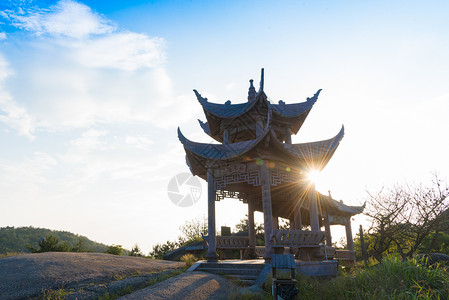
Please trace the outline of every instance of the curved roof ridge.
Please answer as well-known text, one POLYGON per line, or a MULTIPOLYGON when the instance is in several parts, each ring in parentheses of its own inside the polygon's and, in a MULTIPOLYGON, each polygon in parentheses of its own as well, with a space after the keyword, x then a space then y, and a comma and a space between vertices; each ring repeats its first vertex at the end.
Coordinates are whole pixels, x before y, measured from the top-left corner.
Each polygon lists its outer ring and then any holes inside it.
POLYGON ((200 143, 191 141, 184 136, 178 126, 178 137, 181 142, 184 146, 186 150, 191 152, 201 157, 208 159, 219 159, 221 160, 234 158, 244 154, 249 151, 257 145, 270 131, 270 126, 266 126, 263 133, 260 136, 253 140, 244 141, 231 144, 216 144, 200 143))
POLYGON ((288 104, 281 100, 279 100, 278 104, 270 104, 271 108, 272 107, 276 114, 286 117, 294 117, 298 116, 306 111, 310 110, 316 102, 320 93, 323 89, 319 89, 312 97, 307 97, 306 101, 304 102, 288 104))
POLYGON ((343 124, 338 134, 332 138, 326 140, 314 142, 293 144, 284 144, 284 148, 296 156, 304 159, 306 162, 310 162, 309 168, 316 168, 323 169, 324 167, 330 159, 337 148, 344 135, 344 126, 343 124), (314 161, 315 157, 320 157, 321 161, 314 161), (318 165, 314 164, 318 163, 318 165))
MULTIPOLYGON (((251 109, 258 101, 261 95, 266 93, 262 91, 258 92, 255 100, 243 103, 233 104, 232 105, 229 99, 225 104, 209 102, 207 98, 202 97, 200 93, 195 88, 194 91, 195 95, 205 111, 219 118, 232 118, 240 116, 251 109)), ((265 98, 268 105, 272 107, 274 112, 278 115, 286 117, 296 117, 311 109, 316 102, 322 89, 320 89, 311 97, 307 97, 306 102, 287 104, 283 101, 279 100, 278 104, 271 104, 266 98, 266 96, 261 98, 265 98)))
POLYGON ((254 101, 242 103, 235 104, 231 104, 231 102, 229 99, 225 104, 215 103, 209 102, 207 98, 203 98, 199 92, 194 88, 194 92, 198 100, 202 106, 204 110, 211 114, 220 118, 232 118, 237 117, 243 114, 251 109, 258 101, 260 97, 261 93, 257 93, 254 101))

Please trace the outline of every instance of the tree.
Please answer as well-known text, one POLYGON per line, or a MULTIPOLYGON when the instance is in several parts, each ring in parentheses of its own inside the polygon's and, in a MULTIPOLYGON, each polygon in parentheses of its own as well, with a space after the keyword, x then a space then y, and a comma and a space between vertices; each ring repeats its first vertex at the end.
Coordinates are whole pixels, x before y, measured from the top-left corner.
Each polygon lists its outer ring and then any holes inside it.
POLYGON ((194 242, 202 240, 202 234, 207 235, 208 233, 208 226, 206 217, 202 219, 196 218, 190 221, 187 221, 182 225, 179 228, 182 234, 182 235, 178 237, 178 243, 182 245, 186 245, 194 242))
POLYGON ((135 245, 128 254, 130 256, 142 257, 144 256, 139 247, 136 243, 135 245))
POLYGON ((390 189, 383 189, 375 195, 369 194, 368 208, 365 214, 369 216, 372 222, 371 227, 368 232, 370 237, 368 248, 374 253, 374 257, 379 261, 381 261, 385 253, 393 251, 399 254, 404 258, 411 258, 418 250, 423 242, 427 238, 436 238, 440 232, 449 229, 449 223, 444 216, 449 207, 447 199, 449 195, 449 187, 445 184, 436 176, 431 186, 417 185, 397 185, 390 189))
POLYGON ((81 237, 79 237, 78 240, 78 242, 72 247, 70 251, 73 252, 87 252, 87 249, 85 243, 85 239, 81 237))
POLYGON ((38 244, 39 245, 39 249, 33 248, 34 247, 28 245, 28 250, 33 253, 52 252, 68 252, 69 250, 67 243, 59 243, 59 238, 53 235, 49 235, 44 238, 41 239, 38 244))
POLYGON ((113 245, 109 246, 105 253, 111 254, 114 255, 122 255, 122 251, 123 252, 126 250, 120 245, 113 245))
POLYGON ((180 244, 176 242, 167 241, 166 243, 162 244, 157 244, 153 246, 153 250, 149 252, 149 257, 155 259, 163 259, 163 256, 168 253, 176 249, 180 246, 180 244))
MULTIPOLYGON (((265 245, 264 244, 264 224, 260 224, 256 222, 255 223, 255 227, 256 245, 261 246, 265 245)), ((239 223, 235 225, 235 232, 248 232, 249 227, 249 223, 248 216, 246 213, 245 218, 241 219, 239 223)))

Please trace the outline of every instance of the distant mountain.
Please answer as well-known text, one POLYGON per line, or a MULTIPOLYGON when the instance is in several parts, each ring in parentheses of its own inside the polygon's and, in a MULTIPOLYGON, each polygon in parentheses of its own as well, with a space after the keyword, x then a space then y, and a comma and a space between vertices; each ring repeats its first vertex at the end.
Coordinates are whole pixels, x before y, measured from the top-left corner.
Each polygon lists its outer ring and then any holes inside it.
POLYGON ((86 251, 91 252, 99 252, 104 253, 109 246, 89 240, 87 237, 78 235, 70 232, 53 230, 42 228, 35 228, 31 226, 29 227, 0 227, 0 254, 5 254, 8 252, 23 252, 27 253, 30 251, 26 248, 29 245, 35 248, 39 248, 38 244, 40 240, 50 235, 58 237, 61 243, 66 243, 70 248, 75 247, 81 243, 86 251))

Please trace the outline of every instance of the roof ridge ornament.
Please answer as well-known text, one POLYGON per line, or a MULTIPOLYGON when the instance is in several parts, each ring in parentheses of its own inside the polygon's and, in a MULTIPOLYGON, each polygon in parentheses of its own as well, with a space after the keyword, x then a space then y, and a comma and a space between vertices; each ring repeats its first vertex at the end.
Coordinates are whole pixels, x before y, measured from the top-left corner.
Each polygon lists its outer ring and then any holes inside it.
POLYGON ((260 84, 259 93, 263 92, 264 86, 264 68, 262 68, 261 71, 261 77, 260 84))
POLYGON ((203 98, 199 92, 195 89, 193 89, 194 92, 197 98, 197 99, 200 103, 203 102, 208 102, 208 99, 207 98, 203 98))
POLYGON ((311 97, 307 97, 306 101, 309 102, 311 101, 316 102, 320 93, 322 90, 323 89, 319 89, 314 95, 314 96, 310 98, 311 97))
POLYGON ((249 82, 250 82, 250 86, 248 92, 248 102, 254 101, 256 97, 256 93, 255 88, 253 84, 254 80, 252 79, 250 79, 249 82))

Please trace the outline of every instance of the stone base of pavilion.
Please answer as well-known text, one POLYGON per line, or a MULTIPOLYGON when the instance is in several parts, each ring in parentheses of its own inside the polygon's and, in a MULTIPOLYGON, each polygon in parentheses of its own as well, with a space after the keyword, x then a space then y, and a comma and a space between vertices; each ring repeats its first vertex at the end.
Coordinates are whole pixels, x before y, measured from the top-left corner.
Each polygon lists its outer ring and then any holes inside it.
MULTIPOLYGON (((272 267, 270 263, 266 263, 264 259, 250 259, 246 260, 219 260, 215 262, 202 261, 198 261, 187 270, 188 272, 197 271, 202 271, 222 275, 226 275, 236 280, 242 281, 248 285, 262 286, 270 274, 272 267)), ((338 272, 338 260, 308 261, 295 260, 297 273, 313 277, 335 277, 338 272)))

